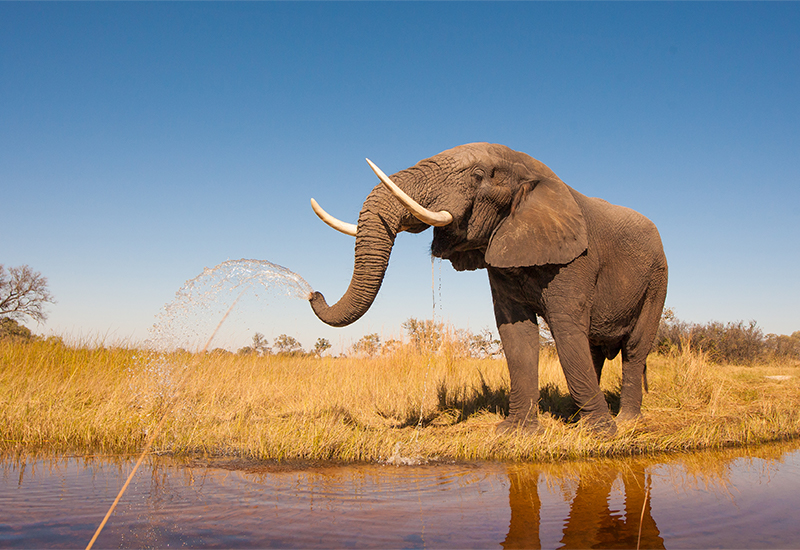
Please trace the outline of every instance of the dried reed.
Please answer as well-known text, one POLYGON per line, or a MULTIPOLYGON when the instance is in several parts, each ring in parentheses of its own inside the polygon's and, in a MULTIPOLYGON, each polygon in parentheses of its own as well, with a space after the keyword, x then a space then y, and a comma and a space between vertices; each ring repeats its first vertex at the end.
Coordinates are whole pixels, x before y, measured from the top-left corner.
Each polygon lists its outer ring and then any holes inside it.
MULTIPOLYGON (((800 365, 791 362, 743 367, 710 363, 703 354, 685 350, 671 356, 650 355, 648 371, 651 391, 645 395, 642 421, 622 426, 615 439, 599 439, 572 420, 575 411, 556 357, 544 351, 540 363, 542 434, 495 436, 492 426, 501 420, 508 406, 508 378, 503 359, 469 359, 451 353, 423 354, 405 346, 377 358, 340 358, 241 356, 219 352, 158 354, 139 350, 98 346, 68 347, 56 341, 15 342, 3 340, 0 344, 0 449, 63 452, 137 453, 153 433, 170 401, 176 402, 153 446, 154 452, 283 460, 385 461, 391 457, 406 457, 410 462, 440 459, 542 461, 593 456, 618 456, 745 445, 794 438, 800 434, 800 365), (175 387, 184 375, 183 388, 175 387)), ((601 385, 614 409, 619 400, 620 364, 618 359, 607 365, 601 385)))

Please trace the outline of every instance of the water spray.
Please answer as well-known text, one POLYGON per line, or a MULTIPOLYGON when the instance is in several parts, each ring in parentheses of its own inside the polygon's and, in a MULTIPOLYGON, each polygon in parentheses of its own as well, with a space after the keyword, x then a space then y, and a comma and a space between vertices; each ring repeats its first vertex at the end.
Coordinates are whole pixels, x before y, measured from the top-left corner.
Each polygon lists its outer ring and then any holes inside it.
MULTIPOLYGON (((176 294, 176 299, 165 307, 160 317, 160 322, 154 325, 150 344, 163 346, 168 343, 167 339, 176 337, 173 326, 178 315, 185 314, 190 306, 214 296, 232 282, 232 289, 243 288, 219 321, 199 353, 200 356, 205 353, 225 321, 244 294, 257 282, 268 288, 275 286, 282 287, 286 293, 296 297, 305 298, 311 294, 311 287, 298 275, 281 266, 264 261, 242 259, 237 261, 226 261, 212 269, 206 268, 202 274, 186 283, 176 294), (214 280, 221 273, 222 279, 214 280)), ((185 369, 182 377, 174 387, 172 395, 157 425, 145 443, 137 461, 118 494, 87 546, 86 550, 91 549, 161 431, 168 417, 177 403, 180 394, 189 378, 190 369, 185 369)), ((199 360, 197 354, 194 360, 195 364, 199 360)))

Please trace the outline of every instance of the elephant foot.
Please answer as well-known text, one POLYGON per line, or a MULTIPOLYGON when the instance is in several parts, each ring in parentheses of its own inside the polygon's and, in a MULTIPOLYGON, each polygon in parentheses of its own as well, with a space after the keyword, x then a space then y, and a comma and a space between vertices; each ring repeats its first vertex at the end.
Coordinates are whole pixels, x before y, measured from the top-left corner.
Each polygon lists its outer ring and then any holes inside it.
POLYGON ((616 423, 609 413, 599 415, 587 415, 582 417, 582 420, 589 429, 596 435, 608 438, 613 437, 617 431, 617 427, 616 423))
POLYGON ((625 411, 620 411, 615 419, 617 423, 628 423, 640 421, 643 419, 641 412, 625 411))
POLYGON ((509 417, 504 420, 495 426, 495 434, 500 435, 509 434, 515 431, 519 431, 526 434, 534 434, 541 431, 541 427, 539 426, 538 419, 521 419, 509 417))

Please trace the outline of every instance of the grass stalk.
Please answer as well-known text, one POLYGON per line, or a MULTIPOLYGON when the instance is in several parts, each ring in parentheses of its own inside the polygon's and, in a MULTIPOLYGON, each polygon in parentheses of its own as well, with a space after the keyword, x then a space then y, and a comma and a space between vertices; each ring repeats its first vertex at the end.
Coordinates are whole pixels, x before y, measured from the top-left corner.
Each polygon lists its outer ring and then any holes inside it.
MULTIPOLYGON (((784 362, 745 366, 715 364, 702 354, 687 350, 668 356, 650 355, 648 370, 651 391, 644 396, 642 421, 621 426, 616 438, 600 439, 572 420, 575 410, 556 356, 544 351, 540 361, 540 421, 543 433, 495 435, 492 428, 507 412, 509 384, 504 359, 468 359, 449 354, 421 354, 404 345, 390 354, 372 358, 291 357, 178 352, 163 354, 134 349, 97 346, 71 347, 55 341, 0 341, 0 450, 126 454, 140 452, 172 400, 175 405, 152 443, 154 452, 180 455, 231 456, 257 460, 385 461, 396 456, 419 460, 480 460, 547 461, 603 456, 611 457, 738 446, 795 438, 800 434, 800 364, 784 362)), ((621 369, 618 359, 606 365, 601 385, 613 407, 618 406, 621 369)))

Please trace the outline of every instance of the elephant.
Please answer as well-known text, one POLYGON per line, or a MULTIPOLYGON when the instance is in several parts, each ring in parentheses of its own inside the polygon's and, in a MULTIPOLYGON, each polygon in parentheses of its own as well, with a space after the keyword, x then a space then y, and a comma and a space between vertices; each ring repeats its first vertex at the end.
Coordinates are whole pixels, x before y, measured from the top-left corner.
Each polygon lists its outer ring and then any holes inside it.
POLYGON ((510 376, 509 413, 494 429, 500 434, 512 430, 539 431, 538 409, 539 316, 549 325, 570 394, 580 410, 580 422, 599 434, 614 436, 618 423, 640 418, 643 389, 647 390, 646 359, 655 338, 667 291, 667 263, 658 229, 648 218, 633 210, 581 194, 564 183, 549 167, 532 157, 499 144, 473 143, 451 148, 388 177, 367 158, 381 182, 366 197, 356 225, 336 220, 311 199, 312 206, 322 220, 338 230, 355 237, 354 269, 349 287, 339 301, 329 306, 321 292, 309 294, 310 305, 319 319, 335 327, 350 325, 366 313, 378 294, 397 233, 404 231, 419 233, 433 225, 432 256, 449 260, 456 271, 487 269, 495 317, 510 376), (599 385, 604 362, 622 353, 620 408, 615 421, 599 385))

